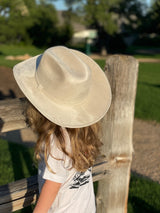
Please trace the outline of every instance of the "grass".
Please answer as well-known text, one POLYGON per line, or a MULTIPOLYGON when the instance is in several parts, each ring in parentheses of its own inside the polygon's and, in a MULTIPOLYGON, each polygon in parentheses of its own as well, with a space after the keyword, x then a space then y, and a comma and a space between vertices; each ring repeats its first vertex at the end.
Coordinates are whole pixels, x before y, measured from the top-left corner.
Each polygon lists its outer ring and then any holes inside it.
POLYGON ((147 120, 155 120, 159 122, 160 122, 160 74, 160 64, 156 63, 140 63, 138 80, 137 91, 135 109, 135 117, 147 120))
POLYGON ((160 54, 155 54, 153 55, 149 54, 145 55, 135 54, 134 57, 138 59, 139 58, 149 58, 156 59, 160 59, 160 54))
MULTIPOLYGON (((0 139, 0 163, 1 161, 0 168, 0 185, 2 185, 19 179, 33 175, 37 173, 37 169, 33 165, 33 148, 29 148, 22 145, 7 142, 7 141, 0 139)), ((128 213, 156 213, 160 212, 160 185, 148 179, 132 174, 130 184, 128 204, 128 213)), ((15 212, 16 213, 29 213, 33 211, 33 205, 23 209, 15 212)), ((98 184, 95 184, 96 189, 98 184)))
POLYGON ((160 211, 160 184, 157 183, 145 178, 140 177, 137 175, 133 175, 131 176, 129 193, 128 206, 128 213, 159 213, 160 211))
POLYGON ((44 51, 44 49, 40 49, 33 46, 25 46, 21 45, 23 46, 11 45, 0 45, 0 66, 4 66, 11 67, 11 68, 20 61, 16 60, 18 61, 14 60, 15 61, 10 60, 6 60, 5 57, 10 55, 14 56, 19 55, 29 54, 30 56, 34 56, 40 54, 44 51))
POLYGON ((97 59, 95 60, 98 65, 104 70, 105 64, 105 60, 101 59, 97 59))
POLYGON ((18 144, 10 143, 4 140, 0 139, 0 185, 1 185, 26 177, 28 177, 37 173, 37 169, 35 167, 33 163, 33 149, 24 147, 24 146, 18 144))
MULTIPOLYGON (((20 61, 14 61, 6 60, 5 57, 9 55, 14 55, 12 56, 28 54, 31 56, 33 56, 41 53, 45 50, 43 49, 37 48, 31 45, 26 46, 22 45, 2 45, 1 43, 0 48, 0 66, 3 66, 12 67, 20 61)), ((144 47, 135 46, 133 47, 128 48, 127 52, 130 54, 134 55, 134 57, 139 58, 155 58, 160 59, 160 55, 159 53, 155 54, 140 54, 136 52, 137 50, 142 49, 150 49, 147 47, 148 48, 144 47)), ((72 48, 79 49, 82 51, 84 51, 84 43, 83 45, 70 47, 72 48)), ((99 60, 97 61, 101 61, 100 64, 104 64, 103 60, 99 60)), ((155 46, 154 49, 156 49, 155 46)), ((152 48, 151 46, 150 48, 152 48)))
MULTIPOLYGON (((33 148, 29 148, 22 145, 8 142, 4 140, 0 139, 0 185, 3 185, 17 180, 31 176, 37 174, 37 169, 35 166, 33 159, 33 155, 34 151, 33 148)), ((29 213, 33 211, 33 206, 29 206, 29 207, 23 209, 15 212, 16 213, 29 213)))

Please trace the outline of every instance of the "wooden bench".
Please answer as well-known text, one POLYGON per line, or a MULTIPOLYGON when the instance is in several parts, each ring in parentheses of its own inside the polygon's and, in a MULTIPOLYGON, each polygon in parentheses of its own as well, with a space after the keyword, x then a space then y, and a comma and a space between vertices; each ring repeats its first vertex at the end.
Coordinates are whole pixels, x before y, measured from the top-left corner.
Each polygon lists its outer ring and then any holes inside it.
MULTIPOLYGON (((93 168, 93 181, 99 181, 96 199, 97 205, 97 213, 122 213, 127 212, 127 205, 129 186, 131 162, 132 162, 132 155, 133 151, 132 138, 134 115, 134 109, 138 70, 138 61, 131 56, 119 55, 113 55, 106 58, 105 72, 111 85, 112 93, 112 103, 108 112, 101 122, 102 125, 101 130, 101 137, 104 145, 101 151, 101 156, 99 156, 93 168)), ((31 177, 16 181, 0 187, 0 212, 4 213, 8 212, 12 212, 16 210, 21 209, 36 202, 38 194, 37 176, 31 177)), ((25 99, 17 99, 0 101, 0 128, 1 132, 5 132, 18 129, 26 128, 25 115, 24 117, 25 99)))

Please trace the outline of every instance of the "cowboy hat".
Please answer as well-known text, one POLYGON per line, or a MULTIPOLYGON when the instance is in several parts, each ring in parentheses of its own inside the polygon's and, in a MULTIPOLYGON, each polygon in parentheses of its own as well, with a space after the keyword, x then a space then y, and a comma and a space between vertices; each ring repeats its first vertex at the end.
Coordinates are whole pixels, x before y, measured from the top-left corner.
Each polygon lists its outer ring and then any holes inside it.
POLYGON ((14 76, 21 90, 29 100, 47 119, 62 127, 75 128, 88 126, 100 120, 108 110, 111 103, 111 89, 107 78, 99 66, 89 57, 79 51, 62 46, 56 46, 48 49, 41 55, 35 56, 17 64, 13 69, 14 76))

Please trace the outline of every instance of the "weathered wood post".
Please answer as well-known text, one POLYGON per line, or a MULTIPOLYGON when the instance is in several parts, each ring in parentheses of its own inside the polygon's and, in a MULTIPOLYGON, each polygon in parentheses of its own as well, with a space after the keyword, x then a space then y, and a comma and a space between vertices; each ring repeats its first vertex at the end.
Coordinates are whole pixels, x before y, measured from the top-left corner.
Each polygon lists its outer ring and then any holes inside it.
POLYGON ((25 120, 24 112, 26 101, 25 97, 20 99, 15 99, 7 100, 0 101, 0 133, 1 133, 14 130, 25 128, 27 127, 25 120))
POLYGON ((138 68, 138 63, 136 59, 130 56, 118 55, 108 56, 106 62, 105 71, 111 85, 112 93, 112 103, 110 108, 107 114, 102 121, 102 140, 104 144, 102 151, 102 154, 105 154, 108 160, 109 164, 109 174, 103 179, 99 181, 97 199, 97 213, 122 213, 127 212, 127 205, 129 184, 130 174, 130 169, 131 165, 133 148, 132 145, 132 138, 134 114, 134 109, 137 80, 138 68))

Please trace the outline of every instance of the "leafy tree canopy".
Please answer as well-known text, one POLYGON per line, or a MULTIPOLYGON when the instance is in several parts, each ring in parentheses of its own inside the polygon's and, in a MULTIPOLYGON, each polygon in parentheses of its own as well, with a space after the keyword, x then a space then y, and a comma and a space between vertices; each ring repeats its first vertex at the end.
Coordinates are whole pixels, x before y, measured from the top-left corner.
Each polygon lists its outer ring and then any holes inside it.
POLYGON ((110 39, 115 37, 116 41, 118 39, 117 35, 123 32, 134 33, 132 32, 137 32, 139 30, 143 20, 144 14, 143 15, 144 5, 138 0, 84 0, 65 0, 67 6, 73 11, 75 10, 77 14, 81 17, 88 28, 92 28, 97 29, 98 33, 98 44, 101 50, 102 46, 106 46, 108 50, 109 48, 110 43, 114 43, 114 41, 111 42, 110 39))
POLYGON ((152 7, 151 8, 150 14, 151 24, 151 30, 152 32, 160 34, 160 0, 154 0, 153 3, 152 7))
POLYGON ((58 23, 57 13, 52 3, 53 0, 13 0, 15 1, 7 0, 0 0, 0 26, 1 24, 0 33, 0 43, 14 43, 18 42, 31 43, 37 46, 49 46, 54 45, 60 43, 66 42, 71 39, 72 35, 72 29, 70 25, 66 26, 66 22, 63 26, 59 26, 58 23), (67 36, 64 36, 66 32, 67 36))

